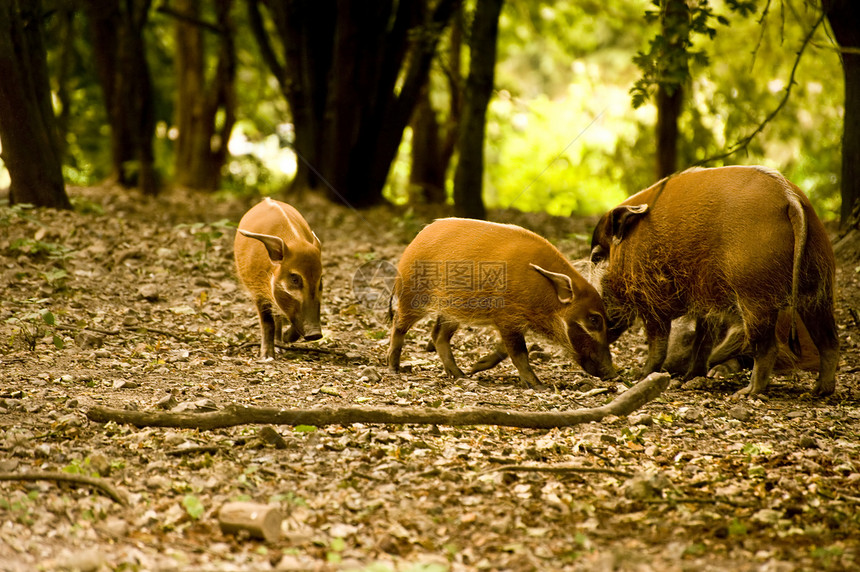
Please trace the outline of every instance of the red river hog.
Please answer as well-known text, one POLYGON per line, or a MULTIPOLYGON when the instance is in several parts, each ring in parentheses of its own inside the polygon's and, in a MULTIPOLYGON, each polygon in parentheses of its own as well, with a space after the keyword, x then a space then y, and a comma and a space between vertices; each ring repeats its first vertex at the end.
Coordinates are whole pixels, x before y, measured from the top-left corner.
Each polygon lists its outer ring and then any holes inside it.
POLYGON ((295 208, 285 203, 267 198, 247 211, 240 221, 234 242, 234 252, 237 274, 253 300, 258 311, 261 330, 260 356, 264 359, 275 358, 275 341, 315 340, 321 338, 320 313, 322 287, 321 243, 300 213, 295 208), (283 334, 284 319, 291 327, 283 334))
POLYGON ((739 315, 754 362, 750 385, 737 393, 753 396, 765 390, 779 352, 775 333, 779 312, 786 309, 790 322, 789 342, 793 349, 799 348, 796 315, 802 319, 820 355, 819 375, 813 393, 826 396, 834 392, 839 353, 834 313, 835 258, 824 227, 804 193, 776 171, 762 167, 734 166, 708 169, 692 169, 667 178, 627 199, 602 217, 593 233, 591 257, 607 310, 610 340, 614 340, 638 315, 643 322, 648 344, 648 356, 641 376, 661 369, 666 355, 671 321, 688 313, 697 320, 696 360, 705 364, 713 342, 706 334, 711 328, 698 326, 739 315))
POLYGON ((463 376, 453 357, 450 340, 460 323, 494 327, 501 336, 501 346, 494 355, 493 363, 482 368, 490 367, 509 354, 523 383, 531 387, 540 387, 539 382, 529 363, 524 334, 530 331, 568 350, 586 372, 602 378, 614 377, 615 371, 608 345, 604 305, 597 292, 546 239, 520 227, 468 219, 448 218, 437 220, 423 229, 405 250, 399 264, 391 302, 392 318, 388 363, 391 370, 398 371, 405 335, 415 322, 428 314, 440 316, 433 334, 433 342, 447 374, 453 377, 463 376))

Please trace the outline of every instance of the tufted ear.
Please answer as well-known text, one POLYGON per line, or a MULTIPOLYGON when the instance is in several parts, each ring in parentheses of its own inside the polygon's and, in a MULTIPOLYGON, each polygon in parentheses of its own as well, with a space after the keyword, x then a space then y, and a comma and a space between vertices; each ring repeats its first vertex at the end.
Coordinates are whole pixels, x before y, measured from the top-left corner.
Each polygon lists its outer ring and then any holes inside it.
POLYGON ((240 229, 237 231, 246 237, 255 239, 261 241, 266 249, 270 258, 274 262, 281 262, 285 257, 288 250, 286 245, 283 240, 279 237, 271 235, 254 233, 240 229))
POLYGON ((612 243, 618 245, 627 233, 640 218, 646 214, 649 208, 647 204, 639 205, 622 205, 614 208, 608 213, 609 219, 609 227, 612 243))
POLYGON ((548 279, 555 289, 560 302, 567 304, 573 300, 573 285, 570 277, 564 274, 556 273, 546 270, 530 262, 530 266, 548 279))

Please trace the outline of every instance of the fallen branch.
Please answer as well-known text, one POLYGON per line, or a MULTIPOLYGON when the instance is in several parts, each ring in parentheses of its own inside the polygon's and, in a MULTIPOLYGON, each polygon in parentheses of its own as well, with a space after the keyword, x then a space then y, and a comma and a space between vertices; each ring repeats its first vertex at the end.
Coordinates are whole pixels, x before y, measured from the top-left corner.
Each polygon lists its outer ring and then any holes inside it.
POLYGON ((71 482, 77 484, 82 484, 94 487, 116 502, 123 506, 127 506, 127 499, 119 491, 106 481, 100 478, 76 474, 57 472, 25 472, 21 473, 13 472, 0 473, 0 481, 40 481, 45 480, 59 482, 71 482))
POLYGON ((741 508, 755 508, 761 505, 754 503, 750 503, 735 501, 725 498, 720 497, 706 498, 678 497, 673 498, 640 500, 636 502, 652 505, 668 505, 672 506, 676 504, 697 504, 706 505, 727 504, 734 507, 741 508))
POLYGON ((121 330, 111 330, 90 326, 84 326, 80 327, 58 324, 54 326, 58 330, 79 332, 85 330, 101 334, 115 336, 119 335, 124 331, 157 334, 187 342, 195 340, 199 338, 191 334, 185 333, 179 333, 161 329, 140 325, 123 326, 121 330))
MULTIPOLYGON (((294 345, 286 344, 281 342, 275 341, 275 347, 285 352, 306 353, 326 355, 331 355, 346 358, 346 354, 340 351, 326 348, 303 345, 294 345)), ((242 350, 250 348, 259 348, 261 342, 257 341, 251 341, 238 344, 231 344, 230 350, 242 350)))
POLYGON ((130 424, 139 427, 168 427, 207 430, 247 424, 295 425, 310 425, 318 427, 332 425, 347 425, 355 423, 390 424, 429 424, 455 426, 474 425, 491 425, 526 428, 545 428, 563 427, 599 421, 610 415, 626 416, 662 393, 668 385, 670 377, 667 373, 654 373, 617 397, 611 402, 600 407, 562 412, 513 412, 506 410, 479 408, 466 408, 454 410, 430 409, 363 408, 359 407, 338 408, 288 409, 265 408, 231 405, 219 411, 200 413, 177 413, 154 411, 129 411, 96 406, 86 412, 90 420, 102 423, 112 421, 121 424, 130 424))
POLYGON ((595 467, 585 467, 570 465, 505 465, 507 466, 497 467, 486 472, 529 472, 566 473, 603 474, 627 478, 632 478, 634 474, 625 471, 614 469, 595 467))

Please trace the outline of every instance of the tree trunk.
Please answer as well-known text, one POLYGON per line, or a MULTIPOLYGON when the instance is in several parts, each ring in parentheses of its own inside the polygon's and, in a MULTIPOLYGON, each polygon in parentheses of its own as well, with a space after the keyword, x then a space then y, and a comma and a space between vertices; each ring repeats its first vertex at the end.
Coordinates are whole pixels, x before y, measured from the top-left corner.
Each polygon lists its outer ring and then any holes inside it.
POLYGON ((121 2, 106 0, 86 0, 86 7, 92 34, 95 63, 105 100, 111 132, 111 150, 113 178, 124 187, 138 186, 144 194, 155 195, 159 191, 154 165, 153 142, 155 127, 154 98, 143 33, 149 14, 151 0, 129 0, 121 2))
POLYGON ((413 134, 412 139, 410 176, 409 183, 410 202, 443 204, 447 199, 446 184, 447 173, 456 144, 462 106, 463 81, 460 62, 462 45, 463 25, 462 6, 458 6, 452 19, 446 61, 440 56, 439 60, 448 84, 449 102, 447 117, 441 122, 432 104, 430 97, 431 90, 429 84, 425 87, 416 103, 411 125, 413 134))
POLYGON ((842 49, 842 57, 845 91, 843 136, 842 141, 841 203, 840 222, 842 227, 860 229, 860 50, 860 4, 855 0, 823 0, 822 4, 837 42, 842 49))
POLYGON ((440 132, 440 125, 435 111, 431 104, 428 86, 422 93, 417 103, 411 125, 412 131, 411 162, 409 180, 409 203, 430 204, 443 204, 446 200, 446 194, 445 185, 447 164, 443 162, 440 132))
POLYGON ((322 131, 331 63, 335 21, 338 9, 333 0, 317 0, 313 2, 285 1, 265 3, 284 53, 276 53, 259 8, 260 0, 248 0, 249 23, 261 52, 261 56, 277 80, 291 112, 295 138, 293 148, 297 156, 297 172, 292 184, 292 190, 318 189, 326 185, 320 172, 322 160, 322 131))
POLYGON ((658 88, 656 101, 657 113, 656 137, 657 141, 656 179, 660 180, 677 171, 677 152, 679 132, 678 127, 678 122, 683 101, 683 88, 680 84, 673 87, 660 84, 658 88))
POLYGON ((461 127, 458 142, 459 156, 454 179, 454 197, 455 211, 458 216, 482 219, 487 217, 482 195, 484 166, 484 148, 486 113, 493 87, 496 56, 499 17, 503 0, 478 0, 474 16, 470 41, 470 67, 465 90, 465 102, 461 127))
POLYGON ((222 168, 227 158, 227 146, 235 121, 235 77, 236 63, 234 43, 235 33, 230 15, 233 0, 215 0, 215 24, 207 24, 201 20, 201 3, 197 0, 178 0, 170 13, 176 17, 177 70, 178 86, 176 104, 176 121, 179 132, 176 148, 174 178, 175 183, 183 187, 216 191, 220 184, 222 168), (207 80, 206 70, 213 56, 207 57, 205 34, 212 34, 218 41, 218 53, 214 76, 207 80))
MULTIPOLYGON (((668 69, 668 74, 659 80, 656 101, 657 110, 656 143, 656 178, 659 180, 676 172, 679 134, 678 124, 683 102, 683 83, 689 75, 689 69, 685 59, 681 71, 668 69)), ((661 12, 661 31, 666 40, 664 56, 673 58, 672 54, 686 53, 689 48, 690 34, 690 15, 686 0, 664 0, 661 12)))
POLYGON ((47 66, 47 59, 42 30, 42 6, 40 0, 1 0, 0 5, 0 99, 0 139, 2 146, 0 153, 11 178, 10 203, 28 203, 38 206, 57 208, 71 208, 63 182, 61 154, 56 122, 52 107, 47 66))
MULTIPOLYGON (((72 103, 69 92, 69 81, 71 80, 76 56, 75 49, 75 13, 74 6, 70 4, 60 3, 56 6, 57 12, 53 18, 56 22, 54 32, 58 40, 59 58, 56 69, 56 83, 55 92, 59 109, 56 114, 58 138, 60 149, 60 157, 65 158, 67 154, 67 139, 68 127, 71 116, 72 103)), ((48 36, 51 33, 49 27, 48 36)))
POLYGON ((438 39, 458 0, 439 0, 431 11, 418 2, 343 0, 335 4, 333 0, 272 2, 266 4, 284 53, 277 54, 267 34, 258 0, 250 0, 249 21, 265 61, 278 79, 291 111, 299 166, 292 189, 325 189, 330 198, 355 207, 369 206, 382 201, 382 190, 403 133, 427 76, 438 39))

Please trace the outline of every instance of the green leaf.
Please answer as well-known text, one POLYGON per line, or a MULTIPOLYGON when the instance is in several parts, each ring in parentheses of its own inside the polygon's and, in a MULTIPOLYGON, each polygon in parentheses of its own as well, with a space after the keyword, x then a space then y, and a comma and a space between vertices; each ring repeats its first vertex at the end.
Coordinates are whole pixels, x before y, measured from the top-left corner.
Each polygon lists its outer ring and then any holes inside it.
POLYGON ((188 514, 192 519, 197 520, 202 516, 205 511, 205 509, 199 498, 196 495, 188 494, 183 497, 182 504, 188 514))
POLYGON ((64 341, 62 337, 57 334, 53 334, 52 340, 55 347, 60 350, 64 348, 64 341))
POLYGON ((294 432, 301 433, 310 433, 315 431, 318 429, 314 426, 310 425, 298 425, 294 427, 294 432))
POLYGON ((748 529, 746 525, 742 522, 737 519, 733 519, 728 528, 729 535, 734 536, 743 536, 748 533, 748 529))
POLYGON ((48 309, 44 309, 40 311, 41 317, 45 324, 53 326, 56 322, 55 317, 48 309))

